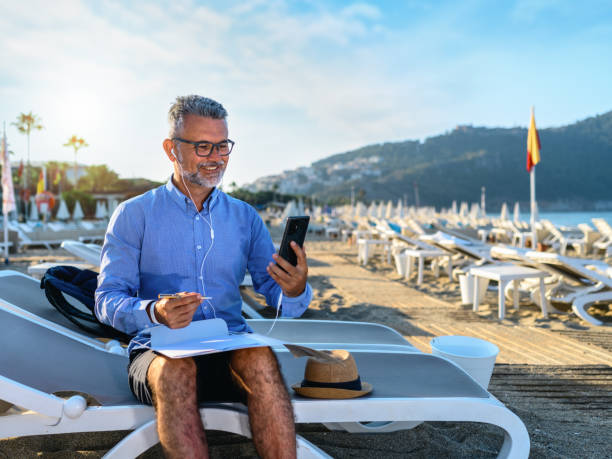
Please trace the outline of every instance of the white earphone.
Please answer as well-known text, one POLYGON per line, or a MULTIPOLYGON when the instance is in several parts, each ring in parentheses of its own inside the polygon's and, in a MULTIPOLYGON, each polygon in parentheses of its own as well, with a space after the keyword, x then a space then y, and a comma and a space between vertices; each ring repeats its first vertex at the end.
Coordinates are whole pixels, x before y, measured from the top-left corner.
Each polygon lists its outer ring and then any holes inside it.
MULTIPOLYGON (((203 215, 200 215, 200 211, 198 211, 197 206, 184 180, 182 173, 181 174, 181 179, 185 188, 186 189, 197 213, 206 224, 210 227, 210 231, 211 243, 203 259, 200 269, 200 277, 202 288, 203 295, 206 296, 206 293, 204 281, 204 275, 203 270, 205 262, 214 244, 214 233, 212 215, 212 210, 209 211, 209 221, 206 220, 203 215)), ((183 172, 182 165, 175 153, 174 148, 171 148, 171 154, 176 160, 179 169, 183 172)), ((216 311, 211 301, 210 300, 206 300, 212 309, 215 319, 216 317, 216 311)))

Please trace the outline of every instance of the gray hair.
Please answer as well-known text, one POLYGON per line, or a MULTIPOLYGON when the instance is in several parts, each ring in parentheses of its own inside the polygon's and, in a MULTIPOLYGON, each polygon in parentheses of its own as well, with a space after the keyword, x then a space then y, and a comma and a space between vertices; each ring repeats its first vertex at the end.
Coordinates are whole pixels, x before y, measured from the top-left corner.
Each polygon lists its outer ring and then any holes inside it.
POLYGON ((197 95, 190 95, 186 96, 179 96, 169 109, 168 116, 170 127, 169 137, 174 138, 182 128, 185 115, 192 114, 204 117, 208 117, 214 119, 226 119, 228 113, 221 104, 209 98, 197 95))

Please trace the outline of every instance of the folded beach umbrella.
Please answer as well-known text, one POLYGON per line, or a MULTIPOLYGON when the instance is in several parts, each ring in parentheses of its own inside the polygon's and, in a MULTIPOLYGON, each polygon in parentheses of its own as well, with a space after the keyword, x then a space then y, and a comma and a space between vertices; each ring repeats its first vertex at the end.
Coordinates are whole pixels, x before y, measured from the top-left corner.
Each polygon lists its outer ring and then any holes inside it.
POLYGON ((300 198, 297 205, 297 215, 301 215, 299 216, 305 215, 305 208, 304 203, 302 198, 300 198))
POLYGON ((500 219, 503 221, 507 221, 508 219, 508 207, 506 203, 504 202, 502 205, 500 216, 500 219))
POLYGON ((376 218, 377 208, 376 204, 373 200, 372 202, 368 208, 367 215, 367 216, 371 217, 376 218))
POLYGON ((466 217, 468 214, 468 206, 467 202, 461 202, 459 213, 460 216, 462 217, 466 217))
POLYGON ((115 210, 118 206, 118 202, 116 199, 112 199, 109 206, 109 216, 111 216, 114 212, 115 210))
POLYGON ((78 221, 83 219, 84 215, 82 208, 79 201, 77 200, 73 211, 72 218, 73 220, 78 221))
POLYGON ((102 201, 100 205, 100 211, 102 220, 103 219, 108 217, 109 215, 105 201, 102 201))
POLYGON ((376 217, 380 219, 384 218, 385 214, 385 204, 382 202, 384 201, 380 201, 378 205, 376 217))
POLYGON ((35 203, 35 201, 34 197, 30 197, 30 211, 29 220, 34 221, 38 221, 39 219, 39 215, 37 207, 35 203))
POLYGON ((67 206, 64 200, 62 199, 61 198, 58 210, 56 214, 56 219, 61 220, 67 220, 70 218, 70 214, 68 210, 67 206))
POLYGON ((394 217, 394 213, 393 204, 391 200, 390 199, 387 203, 385 214, 385 218, 388 219, 390 219, 394 217))
POLYGON ((355 216, 359 217, 363 217, 367 216, 367 209, 363 202, 359 201, 356 205, 356 212, 355 216))
POLYGON ((284 221, 290 216, 293 216, 302 215, 297 213, 298 211, 296 203, 292 199, 286 206, 282 214, 281 215, 281 220, 284 221))
POLYGON ((514 206, 514 210, 513 214, 514 216, 513 218, 515 222, 519 222, 520 220, 520 209, 519 202, 517 201, 514 206))
POLYGON ((454 200, 452 202, 451 212, 456 215, 457 215, 458 212, 457 207, 457 202, 458 201, 454 200))
POLYGON ((404 216, 403 204, 401 199, 398 199, 397 208, 396 206, 395 213, 395 217, 398 218, 403 218, 404 216))

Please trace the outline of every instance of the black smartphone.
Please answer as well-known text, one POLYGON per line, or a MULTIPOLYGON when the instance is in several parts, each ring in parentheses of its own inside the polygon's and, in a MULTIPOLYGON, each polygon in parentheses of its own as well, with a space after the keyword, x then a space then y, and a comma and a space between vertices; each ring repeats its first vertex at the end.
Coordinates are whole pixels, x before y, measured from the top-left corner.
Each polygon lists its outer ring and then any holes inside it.
POLYGON ((305 239, 310 217, 308 216, 290 216, 287 220, 283 236, 279 250, 279 255, 294 266, 297 266, 297 257, 290 245, 290 241, 295 241, 302 248, 305 239))

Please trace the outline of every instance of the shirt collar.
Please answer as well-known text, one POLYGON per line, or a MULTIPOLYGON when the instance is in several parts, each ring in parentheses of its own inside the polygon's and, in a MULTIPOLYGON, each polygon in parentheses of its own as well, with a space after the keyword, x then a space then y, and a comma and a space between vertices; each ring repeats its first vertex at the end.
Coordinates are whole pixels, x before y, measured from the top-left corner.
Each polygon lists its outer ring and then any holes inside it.
MULTIPOLYGON (((192 203, 190 198, 186 196, 174 184, 172 180, 172 174, 167 182, 165 187, 171 198, 175 202, 182 208, 195 210, 192 203)), ((217 196, 220 192, 220 191, 216 186, 205 201, 202 211, 206 212, 215 203, 217 196)))

